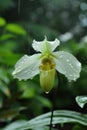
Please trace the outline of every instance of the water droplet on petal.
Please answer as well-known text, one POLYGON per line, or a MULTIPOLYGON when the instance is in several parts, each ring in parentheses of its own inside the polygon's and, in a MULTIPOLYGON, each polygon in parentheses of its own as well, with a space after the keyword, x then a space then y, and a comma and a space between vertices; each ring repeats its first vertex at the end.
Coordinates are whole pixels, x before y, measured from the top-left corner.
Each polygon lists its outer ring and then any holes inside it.
POLYGON ((55 127, 55 124, 51 125, 54 127, 55 127))
POLYGON ((44 92, 47 94, 49 94, 49 92, 44 92))
POLYGON ((76 81, 76 78, 74 78, 74 81, 76 81))
POLYGON ((68 64, 71 66, 71 63, 68 64))
POLYGON ((69 59, 67 59, 67 62, 69 62, 69 59))
POLYGON ((75 74, 74 79, 75 82, 77 78, 77 77, 75 74))
POLYGON ((80 67, 82 65, 79 63, 77 63, 77 66, 80 67))
POLYGON ((73 68, 73 66, 71 65, 72 70, 73 68))

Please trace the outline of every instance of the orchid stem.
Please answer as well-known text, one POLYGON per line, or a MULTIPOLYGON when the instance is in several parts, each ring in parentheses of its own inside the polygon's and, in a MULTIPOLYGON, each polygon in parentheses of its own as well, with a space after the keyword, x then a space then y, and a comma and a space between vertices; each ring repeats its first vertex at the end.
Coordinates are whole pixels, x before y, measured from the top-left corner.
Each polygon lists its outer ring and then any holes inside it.
POLYGON ((59 73, 57 73, 58 81, 58 85, 55 91, 55 94, 53 96, 52 105, 51 112, 50 123, 49 130, 52 130, 53 123, 52 125, 53 119, 53 114, 55 107, 55 99, 60 86, 60 77, 59 73))
POLYGON ((54 107, 52 107, 51 113, 50 124, 49 130, 52 130, 52 125, 53 117, 54 107))

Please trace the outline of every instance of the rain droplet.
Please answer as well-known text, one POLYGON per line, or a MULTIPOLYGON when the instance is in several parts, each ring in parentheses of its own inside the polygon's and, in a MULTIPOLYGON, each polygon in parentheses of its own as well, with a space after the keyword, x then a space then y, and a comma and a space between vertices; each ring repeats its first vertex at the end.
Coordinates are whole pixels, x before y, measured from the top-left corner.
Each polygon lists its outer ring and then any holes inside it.
POLYGON ((76 65, 79 67, 81 67, 81 64, 79 63, 76 65))
POLYGON ((67 62, 69 62, 69 59, 67 59, 67 62))
POLYGON ((49 94, 49 92, 44 92, 47 94, 49 94))
POLYGON ((73 64, 69 63, 70 66, 73 66, 71 65, 73 64))
POLYGON ((76 81, 77 77, 77 75, 74 76, 74 81, 76 81))
POLYGON ((55 124, 51 125, 54 127, 55 127, 55 124))
POLYGON ((76 81, 76 78, 74 76, 74 81, 76 81))
POLYGON ((72 64, 71 67, 72 68, 73 68, 72 64))

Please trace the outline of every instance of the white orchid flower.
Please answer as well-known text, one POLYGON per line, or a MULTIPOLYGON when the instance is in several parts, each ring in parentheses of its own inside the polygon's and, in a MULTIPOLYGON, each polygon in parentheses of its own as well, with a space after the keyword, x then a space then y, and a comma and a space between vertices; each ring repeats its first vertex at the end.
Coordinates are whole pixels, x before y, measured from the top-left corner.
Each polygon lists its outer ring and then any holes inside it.
POLYGON ((14 78, 18 78, 20 80, 24 80, 31 79, 38 74, 40 74, 40 84, 41 86, 47 94, 50 90, 51 90, 54 84, 55 76, 55 70, 56 70, 61 73, 65 75, 69 81, 74 80, 75 82, 78 77, 79 79, 81 68, 81 63, 71 54, 67 52, 63 51, 58 51, 54 52, 54 51, 60 44, 59 40, 57 39, 56 39, 53 41, 47 41, 47 40, 46 36, 45 39, 42 41, 37 41, 33 40, 33 42, 32 46, 35 51, 40 52, 31 56, 25 55, 16 63, 15 68, 15 69, 12 74, 13 74, 14 78))

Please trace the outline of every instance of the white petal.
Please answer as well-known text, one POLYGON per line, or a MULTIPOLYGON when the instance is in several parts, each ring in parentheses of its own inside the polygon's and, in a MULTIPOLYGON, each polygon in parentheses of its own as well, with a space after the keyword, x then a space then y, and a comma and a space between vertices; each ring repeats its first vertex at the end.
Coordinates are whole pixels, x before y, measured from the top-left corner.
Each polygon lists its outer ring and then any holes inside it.
POLYGON ((34 49, 35 50, 38 52, 47 53, 45 52, 50 52, 54 51, 57 46, 59 46, 60 43, 58 39, 56 39, 53 41, 47 41, 47 40, 46 36, 44 40, 39 42, 40 41, 37 41, 33 40, 33 42, 32 46, 34 49))
POLYGON ((81 63, 71 54, 67 52, 61 51, 53 53, 56 58, 54 60, 56 65, 56 69, 61 73, 65 75, 68 79, 69 81, 74 80, 74 81, 78 78, 79 78, 80 73, 81 69, 81 63))
POLYGON ((16 63, 15 68, 15 69, 12 74, 14 77, 14 78, 18 78, 20 80, 24 79, 25 80, 33 78, 33 77, 39 73, 39 66, 41 61, 40 60, 41 54, 34 54, 36 55, 29 56, 25 55, 16 63))

